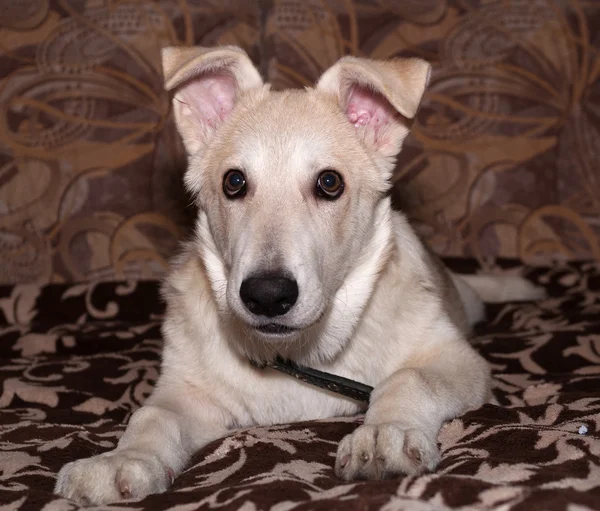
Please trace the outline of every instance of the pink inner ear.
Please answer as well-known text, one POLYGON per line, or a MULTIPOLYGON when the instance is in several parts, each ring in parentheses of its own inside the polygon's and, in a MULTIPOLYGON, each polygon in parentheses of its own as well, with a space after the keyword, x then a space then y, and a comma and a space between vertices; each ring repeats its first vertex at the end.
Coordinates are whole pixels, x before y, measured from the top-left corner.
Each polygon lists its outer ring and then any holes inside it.
POLYGON ((183 85, 179 93, 179 99, 181 103, 181 114, 184 116, 190 116, 196 121, 213 128, 225 119, 233 109, 236 91, 235 81, 232 76, 221 74, 214 74, 199 77, 194 79, 183 85))
POLYGON ((389 125, 397 114, 395 110, 386 99, 374 92, 361 87, 354 87, 351 91, 348 100, 346 110, 346 114, 350 122, 357 127, 366 126, 374 131, 376 138, 381 129, 389 125))

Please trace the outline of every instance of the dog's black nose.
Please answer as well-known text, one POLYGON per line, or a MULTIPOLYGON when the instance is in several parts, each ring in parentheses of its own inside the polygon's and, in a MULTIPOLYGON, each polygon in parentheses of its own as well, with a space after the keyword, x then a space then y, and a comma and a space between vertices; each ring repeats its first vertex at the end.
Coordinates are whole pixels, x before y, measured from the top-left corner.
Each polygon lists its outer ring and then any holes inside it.
POLYGON ((244 280, 240 288, 240 296, 247 309, 252 313, 256 315, 271 317, 283 315, 290 310, 297 300, 299 292, 297 284, 295 280, 280 275, 267 274, 263 275, 258 275, 244 280))

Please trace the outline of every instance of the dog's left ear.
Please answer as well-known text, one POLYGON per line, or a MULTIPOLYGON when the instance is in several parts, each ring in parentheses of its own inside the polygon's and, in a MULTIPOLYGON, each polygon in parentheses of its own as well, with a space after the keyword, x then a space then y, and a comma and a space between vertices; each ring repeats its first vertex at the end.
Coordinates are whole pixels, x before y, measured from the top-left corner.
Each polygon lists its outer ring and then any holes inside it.
POLYGON ((317 89, 335 96, 348 119, 356 128, 360 136, 369 147, 386 157, 395 157, 401 149, 403 141, 408 133, 411 121, 415 117, 422 97, 429 80, 431 66, 425 61, 415 58, 400 58, 388 61, 381 61, 345 56, 324 73, 317 84, 317 89))

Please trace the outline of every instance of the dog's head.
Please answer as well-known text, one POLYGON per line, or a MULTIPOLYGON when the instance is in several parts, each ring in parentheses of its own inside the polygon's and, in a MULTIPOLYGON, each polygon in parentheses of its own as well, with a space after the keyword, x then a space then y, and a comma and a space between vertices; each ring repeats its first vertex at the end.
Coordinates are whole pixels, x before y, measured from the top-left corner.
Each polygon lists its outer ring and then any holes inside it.
POLYGON ((394 163, 426 87, 430 66, 419 59, 399 59, 385 62, 345 57, 324 73, 314 89, 271 92, 245 53, 235 47, 199 48, 166 48, 162 55, 167 89, 173 91, 174 116, 188 154, 189 168, 185 177, 186 185, 196 198, 200 212, 197 226, 199 247, 219 308, 245 324, 250 337, 282 344, 301 338, 304 331, 351 330, 368 298, 392 237, 388 191, 394 163))

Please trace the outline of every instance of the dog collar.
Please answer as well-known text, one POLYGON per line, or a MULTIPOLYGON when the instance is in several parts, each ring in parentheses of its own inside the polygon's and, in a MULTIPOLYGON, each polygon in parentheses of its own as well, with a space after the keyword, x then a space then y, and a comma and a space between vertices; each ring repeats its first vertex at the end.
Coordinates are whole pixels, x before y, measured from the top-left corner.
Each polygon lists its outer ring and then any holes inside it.
POLYGON ((329 373, 306 367, 297 364, 291 361, 278 357, 274 360, 269 362, 260 363, 253 361, 250 362, 255 366, 262 369, 268 367, 292 376, 301 381, 312 385, 353 399, 357 401, 368 403, 373 387, 367 385, 356 381, 329 373))

